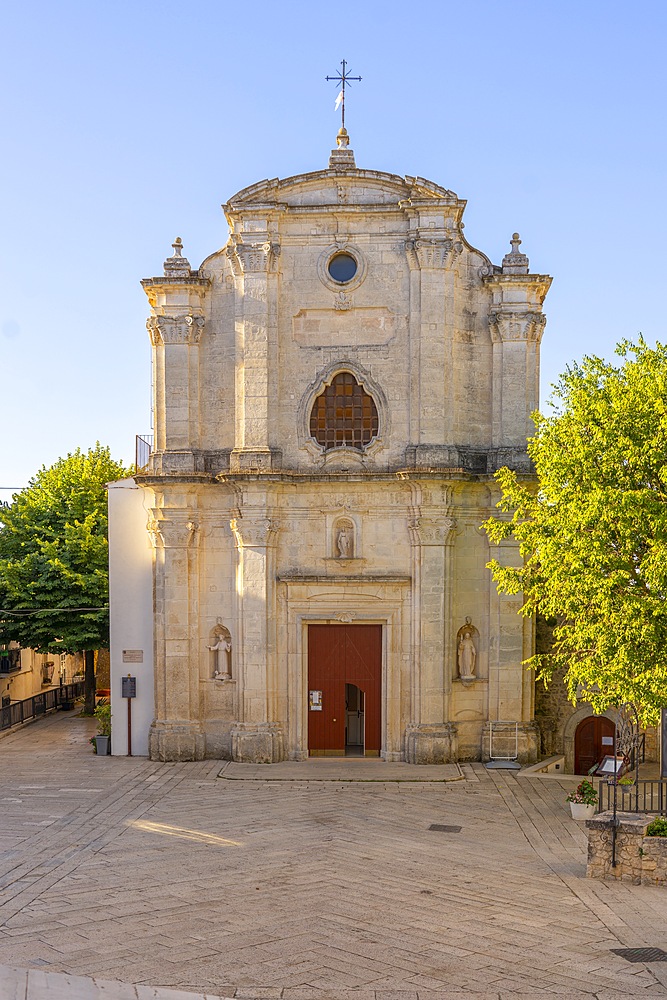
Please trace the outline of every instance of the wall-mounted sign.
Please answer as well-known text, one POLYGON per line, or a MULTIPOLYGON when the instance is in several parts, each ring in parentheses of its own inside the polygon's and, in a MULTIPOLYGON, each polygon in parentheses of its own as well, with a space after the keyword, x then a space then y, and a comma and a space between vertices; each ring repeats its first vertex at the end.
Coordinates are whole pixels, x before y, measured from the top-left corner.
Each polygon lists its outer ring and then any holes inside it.
POLYGON ((143 650, 139 649, 128 649, 122 651, 122 663, 143 663, 143 650))
POLYGON ((309 707, 311 711, 322 711, 322 690, 309 690, 309 707))
POLYGON ((127 677, 121 677, 121 693, 123 698, 136 698, 136 677, 128 675, 127 677))

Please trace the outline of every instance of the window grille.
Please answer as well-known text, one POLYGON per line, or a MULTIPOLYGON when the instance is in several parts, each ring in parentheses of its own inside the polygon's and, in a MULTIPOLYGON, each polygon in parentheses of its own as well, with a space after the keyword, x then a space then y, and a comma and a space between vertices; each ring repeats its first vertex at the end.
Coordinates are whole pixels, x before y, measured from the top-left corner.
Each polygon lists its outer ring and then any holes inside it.
POLYGON ((311 413, 310 432, 313 438, 327 450, 342 447, 350 447, 361 449, 368 444, 378 434, 378 413, 374 400, 357 381, 354 375, 348 372, 340 372, 316 399, 311 413))

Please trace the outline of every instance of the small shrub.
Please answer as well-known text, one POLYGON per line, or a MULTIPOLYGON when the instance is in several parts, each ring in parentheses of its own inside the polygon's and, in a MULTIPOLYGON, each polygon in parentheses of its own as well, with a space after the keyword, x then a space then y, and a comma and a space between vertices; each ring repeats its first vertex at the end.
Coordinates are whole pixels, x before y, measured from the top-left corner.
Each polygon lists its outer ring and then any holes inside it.
POLYGON ((569 793, 567 797, 566 801, 575 803, 593 805, 597 804, 598 794, 592 783, 585 779, 580 782, 575 791, 569 793))
POLYGON ((667 837, 667 819, 663 818, 657 818, 649 824, 647 831, 647 836, 667 837))
POLYGON ((98 726, 98 735, 107 736, 111 736, 111 706, 106 700, 101 700, 95 708, 94 715, 97 720, 98 726))

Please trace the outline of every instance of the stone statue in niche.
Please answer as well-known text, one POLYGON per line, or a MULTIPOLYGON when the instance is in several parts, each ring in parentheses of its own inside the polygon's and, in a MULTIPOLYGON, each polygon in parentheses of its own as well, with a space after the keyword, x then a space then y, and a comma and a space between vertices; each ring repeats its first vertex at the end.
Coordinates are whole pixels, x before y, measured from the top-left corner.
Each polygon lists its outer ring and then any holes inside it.
POLYGON ((459 629, 457 637, 457 660, 459 677, 464 682, 469 682, 476 679, 477 648, 475 641, 480 636, 477 630, 471 623, 470 618, 466 618, 466 625, 459 629))
POLYGON ((336 554, 339 559, 352 559, 354 552, 354 527, 347 521, 339 521, 336 532, 336 554))
POLYGON ((213 669, 212 674, 213 678, 223 680, 231 678, 231 636, 228 630, 223 627, 217 627, 212 636, 213 644, 206 647, 212 652, 212 661, 213 669))

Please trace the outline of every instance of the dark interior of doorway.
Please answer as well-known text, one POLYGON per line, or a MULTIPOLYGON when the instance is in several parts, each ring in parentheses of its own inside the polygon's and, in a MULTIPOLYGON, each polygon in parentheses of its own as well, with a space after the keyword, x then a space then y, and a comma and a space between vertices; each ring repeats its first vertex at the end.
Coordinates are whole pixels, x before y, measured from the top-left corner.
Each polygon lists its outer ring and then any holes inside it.
POLYGON ((363 690, 353 684, 346 683, 345 688, 346 717, 345 734, 345 756, 358 756, 363 757, 365 752, 365 699, 363 690))

